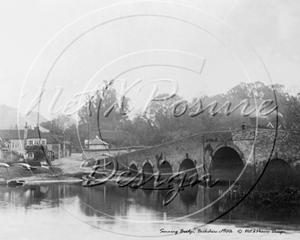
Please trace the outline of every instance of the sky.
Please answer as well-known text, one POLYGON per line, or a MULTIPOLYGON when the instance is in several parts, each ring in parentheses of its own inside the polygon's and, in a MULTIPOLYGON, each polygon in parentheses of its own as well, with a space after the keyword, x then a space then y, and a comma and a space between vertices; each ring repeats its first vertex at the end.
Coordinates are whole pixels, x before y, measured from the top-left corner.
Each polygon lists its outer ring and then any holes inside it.
POLYGON ((177 94, 189 100, 195 97, 224 93, 239 83, 260 81, 266 84, 282 84, 293 94, 300 92, 299 82, 300 70, 300 0, 289 1, 266 0, 256 1, 246 0, 242 1, 232 0, 203 0, 134 1, 110 0, 111 1, 67 0, 62 1, 54 0, 33 1, 11 0, 13 1, 0 1, 0 84, 1 88, 0 103, 17 108, 23 115, 31 109, 40 111, 42 115, 49 119, 53 118, 58 110, 72 113, 85 99, 83 92, 102 88, 104 80, 116 79, 114 86, 118 93, 122 93, 122 86, 126 83, 127 87, 135 84, 127 93, 135 112, 144 109, 149 100, 164 92, 171 96, 177 88, 177 94), (40 107, 30 108, 41 88, 44 91, 40 107), (84 97, 76 98, 76 94, 84 97))

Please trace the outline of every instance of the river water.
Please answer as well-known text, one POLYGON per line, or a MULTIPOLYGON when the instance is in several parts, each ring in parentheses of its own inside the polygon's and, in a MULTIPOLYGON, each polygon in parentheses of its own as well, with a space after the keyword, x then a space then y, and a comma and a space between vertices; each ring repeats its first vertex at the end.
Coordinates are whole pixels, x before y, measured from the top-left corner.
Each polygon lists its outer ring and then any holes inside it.
POLYGON ((14 187, 0 186, 0 239, 33 239, 50 240, 69 239, 140 239, 147 237, 159 237, 163 239, 220 239, 242 238, 247 239, 268 238, 279 239, 293 239, 299 236, 300 211, 299 207, 276 209, 267 207, 253 208, 242 203, 226 214, 232 203, 226 204, 217 201, 221 190, 217 187, 209 188, 198 185, 186 188, 178 194, 170 204, 164 206, 163 201, 166 196, 166 191, 135 189, 127 187, 122 188, 112 183, 106 183, 105 185, 88 188, 77 184, 56 184, 14 187), (282 234, 278 233, 279 230, 286 232, 282 234))

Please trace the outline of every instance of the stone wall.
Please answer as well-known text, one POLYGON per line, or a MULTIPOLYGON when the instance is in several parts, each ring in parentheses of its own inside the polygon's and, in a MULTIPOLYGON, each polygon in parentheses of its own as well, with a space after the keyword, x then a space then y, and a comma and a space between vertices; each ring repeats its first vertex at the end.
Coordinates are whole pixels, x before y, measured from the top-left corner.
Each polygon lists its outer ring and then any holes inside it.
POLYGON ((210 159, 209 158, 210 154, 209 150, 211 149, 212 150, 225 144, 232 144, 232 137, 230 132, 220 132, 216 133, 207 133, 199 134, 189 137, 174 141, 149 148, 142 150, 126 154, 116 157, 121 166, 129 166, 133 163, 137 165, 139 172, 147 161, 153 166, 154 172, 158 171, 157 162, 163 159, 167 161, 171 164, 173 173, 179 171, 180 164, 187 158, 192 160, 198 168, 198 173, 203 175, 203 170, 202 165, 204 164, 207 170, 210 163, 210 159), (211 146, 208 150, 206 146, 211 146))
POLYGON ((192 160, 197 168, 199 176, 203 174, 203 165, 208 171, 213 157, 217 150, 223 147, 231 147, 239 154, 244 164, 248 166, 252 171, 254 176, 261 170, 268 159, 279 158, 290 163, 299 161, 299 154, 300 146, 289 143, 288 136, 289 132, 285 131, 276 131, 269 129, 260 129, 256 132, 253 128, 248 130, 220 132, 199 134, 163 144, 156 146, 116 156, 119 164, 119 168, 124 169, 128 168, 131 164, 135 164, 140 172, 144 164, 148 162, 152 165, 154 172, 158 171, 158 165, 161 160, 165 160, 169 162, 172 167, 172 172, 178 172, 181 162, 187 158, 192 160))

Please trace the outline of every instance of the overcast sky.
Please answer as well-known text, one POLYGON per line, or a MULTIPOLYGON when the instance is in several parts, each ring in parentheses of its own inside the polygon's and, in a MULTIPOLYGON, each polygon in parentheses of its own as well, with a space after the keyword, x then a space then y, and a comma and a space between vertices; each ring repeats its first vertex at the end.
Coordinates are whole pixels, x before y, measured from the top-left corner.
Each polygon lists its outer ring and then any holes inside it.
MULTIPOLYGON (((206 94, 213 94, 225 92, 240 82, 261 81, 266 84, 277 83, 284 85, 294 93, 299 91, 300 61, 300 1, 251 0, 239 1, 226 0, 188 1, 171 0, 167 2, 153 1, 143 1, 127 3, 121 0, 99 1, 49 0, 37 1, 10 0, 12 1, 0 1, 0 80, 1 86, 0 103, 13 107, 19 107, 20 112, 24 113, 40 87, 44 87, 46 93, 59 86, 64 90, 57 102, 56 108, 63 106, 72 99, 74 94, 89 90, 102 83, 104 79, 109 80, 117 77, 126 81, 128 86, 137 80, 142 79, 128 94, 135 109, 142 109, 153 90, 154 84, 149 84, 138 91, 140 87, 152 81, 162 79, 168 79, 172 81, 156 83, 158 88, 157 93, 171 93, 175 81, 178 85, 178 94, 188 99, 206 94), (21 94, 26 94, 21 100, 21 94)), ((40 112, 47 118, 51 118, 48 107, 55 93, 53 92, 43 99, 40 112)), ((122 82, 116 82, 115 87, 120 92, 122 82)))

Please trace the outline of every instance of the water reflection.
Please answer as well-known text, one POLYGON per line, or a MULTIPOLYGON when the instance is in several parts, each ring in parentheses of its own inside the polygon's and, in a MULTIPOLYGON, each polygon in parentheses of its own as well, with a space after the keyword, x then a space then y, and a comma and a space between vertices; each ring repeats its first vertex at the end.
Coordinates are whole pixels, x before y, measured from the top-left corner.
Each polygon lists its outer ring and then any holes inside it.
POLYGON ((26 208, 29 208, 33 206, 43 205, 43 207, 55 207, 59 206, 60 199, 68 198, 73 197, 77 195, 74 191, 74 186, 70 185, 57 185, 51 184, 53 185, 29 185, 13 187, 3 186, 0 187, 0 201, 6 203, 6 205, 15 206, 22 206, 26 208))
MULTIPOLYGON (((125 229, 130 232, 133 227, 141 227, 142 224, 150 229, 154 228, 158 229, 162 222, 166 222, 173 225, 170 221, 178 219, 178 224, 190 223, 194 226, 198 226, 213 219, 217 218, 235 204, 234 202, 226 203, 219 201, 202 211, 202 209, 219 198, 221 192, 229 188, 223 186, 208 188, 198 185, 191 187, 187 187, 182 191, 180 191, 176 198, 168 205, 164 207, 163 202, 168 190, 148 190, 153 186, 153 182, 149 182, 143 189, 136 189, 128 187, 120 187, 113 183, 107 183, 103 185, 89 188, 83 187, 79 184, 66 185, 68 184, 13 187, 0 186, 0 208, 2 216, 6 215, 4 210, 16 209, 20 212, 24 209, 31 214, 36 209, 40 210, 49 209, 58 209, 62 208, 64 211, 81 220, 78 224, 87 223, 93 226, 101 227, 101 229, 113 229, 122 232, 125 229)), ((267 221, 272 222, 277 221, 281 224, 297 224, 300 219, 300 211, 298 208, 290 211, 287 209, 275 211, 267 208, 255 209, 241 204, 218 220, 218 221, 224 224, 235 224, 247 222, 267 221)), ((47 214, 47 218, 51 218, 56 219, 57 213, 47 214)))

